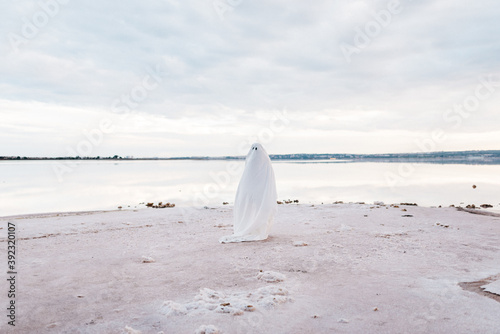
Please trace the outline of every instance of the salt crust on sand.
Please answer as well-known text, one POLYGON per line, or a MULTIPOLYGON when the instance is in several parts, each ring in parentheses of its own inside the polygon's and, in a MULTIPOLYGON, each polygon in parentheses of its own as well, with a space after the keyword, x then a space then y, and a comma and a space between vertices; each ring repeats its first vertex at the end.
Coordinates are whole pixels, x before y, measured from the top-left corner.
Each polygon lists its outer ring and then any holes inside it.
POLYGON ((257 275, 257 279, 265 281, 271 283, 281 282, 285 280, 286 277, 283 274, 271 271, 265 271, 263 272, 262 272, 257 275))
POLYGON ((220 334, 221 332, 213 325, 201 325, 195 332, 195 334, 220 334))
POLYGON ((126 327, 124 329, 127 334, 142 334, 142 332, 138 330, 136 330, 128 326, 124 326, 126 327))
POLYGON ((499 295, 500 295, 500 280, 496 280, 498 281, 495 281, 486 285, 481 286, 485 291, 499 295))
MULTIPOLYGON (((218 291, 207 288, 202 288, 192 301, 182 304, 172 301, 165 301, 161 308, 161 312, 168 316, 175 316, 191 314, 199 314, 208 312, 225 313, 233 315, 243 315, 244 312, 252 312, 259 308, 270 309, 280 304, 292 301, 286 288, 275 285, 262 287, 250 292, 246 291, 226 292, 218 291)), ((271 272, 263 272, 256 276, 260 279, 271 283, 285 281, 285 276, 279 273, 271 272)))
MULTIPOLYGON (((19 322, 14 329, 4 321, 0 322, 0 333, 127 333, 124 326, 141 333, 193 333, 202 325, 215 325, 220 333, 434 333, 497 333, 500 326, 500 303, 486 295, 464 290, 457 284, 499 275, 500 260, 500 219, 496 217, 471 214, 450 208, 405 207, 413 219, 404 218, 400 208, 352 204, 280 206, 269 240, 220 246, 218 239, 231 231, 232 207, 171 209, 39 215, 1 218, 4 228, 0 233, 0 256, 7 257, 6 236, 7 222, 15 222, 20 251, 20 267, 23 277, 16 284, 20 294, 19 322), (235 317, 203 308, 189 310, 189 302, 202 304, 203 300, 194 299, 201 287, 210 287, 225 296, 219 304, 216 297, 209 302, 216 307, 236 299, 255 307, 256 311, 235 317), (262 287, 287 289, 289 295, 267 295, 277 307, 266 311, 256 296, 246 297, 247 292, 254 294, 262 287), (177 311, 191 313, 195 316, 166 316, 159 307, 168 299, 178 303, 177 311), (255 279, 260 270, 287 274, 283 283, 255 279), (293 297, 294 303, 276 304, 282 297, 293 297), (308 247, 293 247, 293 241, 307 241, 308 247), (142 255, 155 259, 155 263, 142 263, 142 255), (193 257, 199 265, 193 266, 193 257)), ((493 283, 481 283, 487 290, 497 292, 493 283)), ((8 291, 7 280, 3 280, 0 291, 8 291)))

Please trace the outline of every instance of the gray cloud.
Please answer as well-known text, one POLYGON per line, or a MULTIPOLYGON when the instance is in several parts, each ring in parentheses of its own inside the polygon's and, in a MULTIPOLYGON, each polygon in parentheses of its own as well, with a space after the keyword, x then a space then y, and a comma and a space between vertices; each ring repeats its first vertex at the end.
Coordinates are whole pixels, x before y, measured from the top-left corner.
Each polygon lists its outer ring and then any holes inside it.
MULTIPOLYGON (((160 68, 163 78, 130 113, 164 124, 166 133, 176 132, 168 126, 183 118, 207 125, 215 135, 226 133, 228 124, 233 129, 241 128, 244 134, 265 126, 265 121, 254 118, 256 112, 266 113, 286 108, 292 120, 289 129, 311 135, 332 131, 350 131, 351 135, 384 131, 384 136, 398 138, 398 131, 407 131, 418 136, 438 127, 455 134, 494 131, 500 120, 496 107, 500 101, 500 87, 457 127, 443 119, 444 112, 474 93, 480 79, 492 74, 500 76, 500 61, 497 56, 500 48, 498 37, 500 6, 496 1, 400 1, 400 13, 392 15, 388 24, 347 62, 341 49, 342 43, 354 45, 357 29, 364 31, 367 23, 375 20, 373 15, 388 8, 390 1, 314 2, 276 0, 258 3, 244 0, 232 8, 229 2, 221 1, 231 8, 221 17, 211 1, 123 1, 119 3, 94 1, 59 3, 57 12, 32 38, 23 37, 23 26, 45 11, 37 2, 11 1, 0 15, 3 35, 0 63, 0 87, 3 106, 9 108, 16 102, 16 109, 3 109, 0 113, 12 113, 20 107, 26 117, 33 118, 25 130, 12 118, 0 126, 17 144, 13 148, 23 151, 49 128, 60 138, 78 138, 81 130, 90 126, 98 119, 112 113, 112 104, 143 84, 145 77, 160 68), (50 118, 73 107, 81 123, 68 131, 66 125, 50 118), (54 113, 47 113, 48 120, 38 121, 31 101, 43 102, 44 110, 54 109, 54 113), (24 38, 17 51, 12 49, 12 38, 24 38), (39 134, 33 130, 38 124, 39 134)), ((162 136, 129 129, 132 135, 120 137, 124 146, 136 147, 162 136)), ((188 154, 210 135, 197 135, 186 130, 186 134, 178 133, 179 144, 188 154)), ((369 144, 358 143, 349 150, 373 152, 369 144)), ((387 141, 382 151, 401 150, 387 141)), ((54 153, 40 146, 30 152, 38 150, 40 155, 54 153)), ((225 154, 222 140, 215 153, 225 154)), ((43 4, 59 2, 52 0, 41 0, 43 4)), ((301 151, 311 151, 305 142, 301 151)), ((121 141, 115 137, 113 150, 121 141)), ((50 138, 44 137, 44 143, 50 143, 50 138)))

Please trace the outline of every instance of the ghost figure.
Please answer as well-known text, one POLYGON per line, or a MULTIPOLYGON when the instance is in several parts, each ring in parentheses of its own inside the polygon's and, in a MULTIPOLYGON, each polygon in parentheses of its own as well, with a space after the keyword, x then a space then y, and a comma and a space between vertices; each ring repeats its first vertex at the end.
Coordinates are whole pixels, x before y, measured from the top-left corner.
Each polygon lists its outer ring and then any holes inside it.
POLYGON ((267 238, 273 223, 273 221, 277 206, 277 197, 275 177, 270 158, 260 143, 254 143, 246 157, 245 168, 238 187, 235 199, 234 210, 234 234, 230 236, 225 236, 218 240, 222 243, 263 240, 267 238))

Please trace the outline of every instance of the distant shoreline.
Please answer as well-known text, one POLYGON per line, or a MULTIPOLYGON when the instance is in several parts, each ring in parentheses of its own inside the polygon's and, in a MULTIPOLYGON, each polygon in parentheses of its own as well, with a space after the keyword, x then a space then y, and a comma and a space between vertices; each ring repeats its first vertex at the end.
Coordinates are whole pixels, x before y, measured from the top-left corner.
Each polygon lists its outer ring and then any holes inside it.
MULTIPOLYGON (((304 153, 296 154, 271 154, 270 157, 272 161, 292 161, 296 162, 305 161, 316 161, 324 163, 332 162, 343 163, 363 162, 412 163, 464 164, 483 164, 500 165, 500 150, 480 150, 476 151, 463 151, 412 153, 369 154, 332 154, 328 153, 320 154, 308 154, 304 153)), ((12 161, 55 160, 72 160, 127 161, 139 161, 144 160, 148 161, 161 160, 222 160, 233 161, 244 160, 245 156, 220 156, 216 157, 206 156, 164 157, 142 157, 120 156, 116 155, 111 157, 82 157, 78 156, 44 157, 6 156, 0 156, 0 161, 12 161)))
MULTIPOLYGON (((360 207, 367 206, 371 208, 377 207, 418 207, 435 210, 455 208, 455 210, 472 214, 494 217, 500 217, 500 212, 496 210, 482 209, 479 206, 474 209, 470 209, 460 206, 439 207, 435 205, 429 206, 422 206, 415 204, 398 202, 391 204, 379 204, 360 202, 344 202, 340 201, 338 202, 328 203, 324 204, 320 202, 308 203, 293 203, 292 206, 303 206, 307 207, 312 206, 325 206, 327 207, 331 205, 350 206, 355 206, 360 207)), ((3 216, 0 216, 0 220, 13 220, 34 219, 76 216, 83 216, 99 214, 103 214, 117 212, 133 212, 155 210, 144 206, 137 208, 111 209, 77 210, 27 213, 23 213, 3 216)), ((216 209, 232 208, 233 204, 228 205, 214 205, 205 208, 216 209)), ((194 210, 202 208, 200 207, 194 206, 180 206, 181 210, 194 210)), ((282 207, 286 207, 287 203, 279 206, 282 207)))

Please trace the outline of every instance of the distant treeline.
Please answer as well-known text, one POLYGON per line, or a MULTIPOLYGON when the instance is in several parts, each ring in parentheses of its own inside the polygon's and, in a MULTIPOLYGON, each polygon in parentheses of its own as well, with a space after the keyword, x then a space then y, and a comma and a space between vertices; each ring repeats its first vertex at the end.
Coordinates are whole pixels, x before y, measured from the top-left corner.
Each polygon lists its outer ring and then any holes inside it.
POLYGON ((270 155, 271 159, 280 160, 329 160, 382 161, 401 161, 414 160, 418 161, 427 160, 434 160, 461 161, 465 160, 472 161, 500 161, 500 150, 482 150, 480 151, 467 151, 435 152, 398 153, 378 154, 297 154, 275 155, 270 155))
POLYGON ((61 157, 42 157, 10 156, 0 156, 0 160, 110 160, 125 159, 121 157, 116 155, 112 157, 102 157, 98 156, 94 157, 83 157, 77 156, 73 157, 69 156, 61 157))
MULTIPOLYGON (((500 150, 480 150, 478 151, 429 152, 405 153, 373 154, 332 154, 328 153, 322 154, 274 154, 269 156, 273 160, 319 160, 326 161, 335 160, 341 162, 409 162, 447 163, 488 164, 500 164, 500 150)), ((125 157, 116 155, 107 157, 82 157, 78 156, 72 157, 37 157, 15 156, 0 156, 0 160, 241 160, 245 158, 244 156, 231 156, 211 157, 207 156, 187 157, 171 157, 167 158, 153 157, 148 157, 139 158, 127 156, 125 157)))

